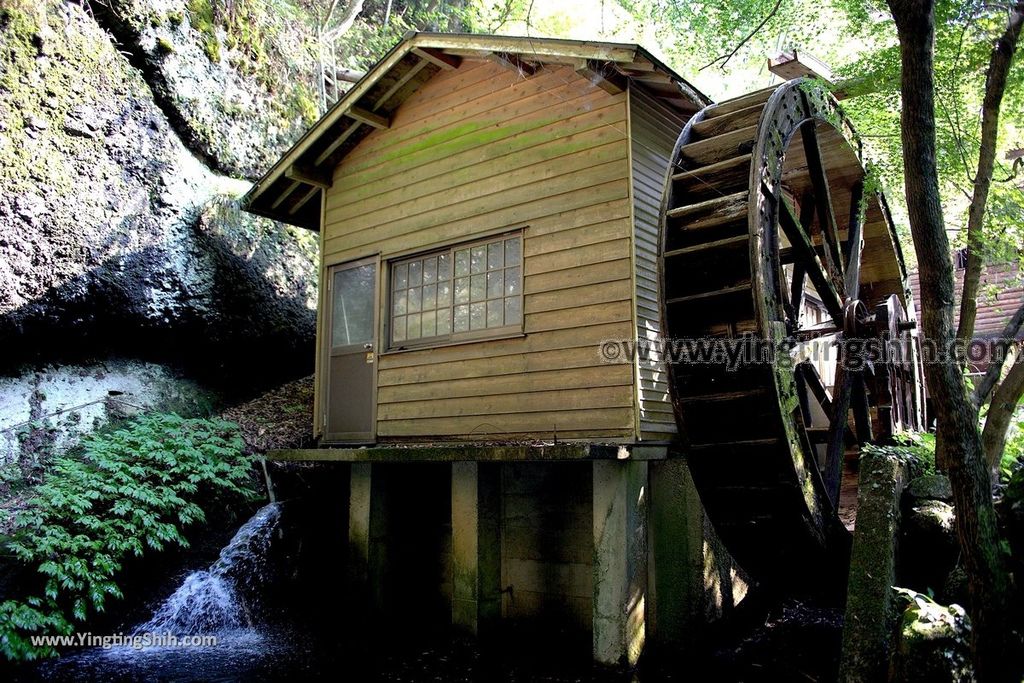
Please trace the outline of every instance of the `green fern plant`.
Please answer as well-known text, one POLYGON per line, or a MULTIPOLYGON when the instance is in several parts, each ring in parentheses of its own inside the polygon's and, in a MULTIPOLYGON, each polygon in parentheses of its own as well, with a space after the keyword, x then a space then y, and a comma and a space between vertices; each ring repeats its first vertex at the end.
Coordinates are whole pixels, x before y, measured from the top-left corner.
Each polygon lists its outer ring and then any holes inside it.
POLYGON ((105 609, 108 599, 123 597, 116 578, 126 558, 173 546, 188 547, 183 529, 206 518, 200 503, 217 499, 252 500, 256 498, 252 466, 236 424, 220 420, 186 419, 175 414, 151 413, 134 418, 116 430, 86 437, 78 450, 54 458, 45 479, 18 518, 14 535, 3 542, 5 553, 37 570, 42 594, 0 602, 0 649, 8 659, 22 660, 57 654, 52 648, 33 645, 31 635, 62 635, 72 633, 75 624, 105 609))

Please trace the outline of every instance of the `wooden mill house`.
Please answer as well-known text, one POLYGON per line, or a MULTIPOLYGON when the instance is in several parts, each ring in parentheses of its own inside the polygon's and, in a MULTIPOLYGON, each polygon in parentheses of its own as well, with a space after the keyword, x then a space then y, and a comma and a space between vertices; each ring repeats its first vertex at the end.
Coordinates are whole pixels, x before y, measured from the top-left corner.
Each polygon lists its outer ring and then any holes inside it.
MULTIPOLYGON (((348 462, 348 560, 353 591, 377 617, 414 613, 480 633, 504 623, 533 621, 587 637, 596 661, 633 663, 647 645, 678 644, 707 619, 743 598, 747 582, 707 523, 685 459, 676 457, 679 437, 668 375, 657 354, 633 354, 626 343, 662 335, 661 229, 667 175, 686 122, 704 119, 700 155, 730 179, 746 182, 753 136, 768 90, 717 106, 639 45, 474 35, 410 34, 348 91, 251 190, 244 200, 248 211, 319 232, 321 253, 314 428, 321 448, 277 453, 279 459, 348 462), (747 160, 741 169, 729 145, 747 160)), ((740 214, 718 205, 677 211, 720 228, 740 214)), ((890 244, 884 228, 871 232, 870 207, 865 246, 890 244)), ((874 279, 900 281, 892 267, 874 279)))

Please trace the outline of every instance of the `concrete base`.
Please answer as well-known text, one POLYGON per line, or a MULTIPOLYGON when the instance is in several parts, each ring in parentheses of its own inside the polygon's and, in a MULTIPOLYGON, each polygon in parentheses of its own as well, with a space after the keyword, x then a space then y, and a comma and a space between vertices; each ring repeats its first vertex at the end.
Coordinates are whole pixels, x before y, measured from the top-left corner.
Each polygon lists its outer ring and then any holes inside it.
POLYGON ((650 562, 649 573, 651 598, 648 605, 648 639, 658 649, 677 653, 682 644, 691 641, 697 628, 703 623, 705 596, 704 567, 704 512, 687 465, 681 458, 650 464, 649 476, 650 490, 650 562))
POLYGON ((478 636, 501 618, 500 585, 500 532, 500 466, 493 463, 458 462, 451 465, 452 483, 452 578, 453 584, 452 625, 478 636))
POLYGON ((468 461, 399 464, 379 462, 352 462, 349 484, 349 587, 356 618, 368 623, 390 618, 382 627, 392 631, 419 613, 436 617, 471 635, 484 635, 504 619, 530 624, 554 634, 589 634, 594 661, 610 665, 635 665, 649 643, 677 652, 699 632, 699 627, 735 605, 745 589, 728 555, 722 551, 707 522, 684 459, 652 460, 625 459, 551 463, 468 461))
POLYGON ((604 664, 636 664, 644 647, 646 636, 647 547, 647 484, 648 466, 647 462, 623 460, 593 462, 594 593, 593 606, 593 653, 595 661, 604 664))

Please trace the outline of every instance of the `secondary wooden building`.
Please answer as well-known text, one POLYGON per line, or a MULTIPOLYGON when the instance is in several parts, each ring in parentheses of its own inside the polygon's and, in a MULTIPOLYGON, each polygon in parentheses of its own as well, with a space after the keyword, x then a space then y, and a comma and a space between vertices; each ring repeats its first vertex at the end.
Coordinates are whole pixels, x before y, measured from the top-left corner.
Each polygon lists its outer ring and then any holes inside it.
POLYGON ((635 45, 485 36, 414 34, 398 45, 271 169, 246 197, 247 210, 321 232, 322 266, 316 381, 315 431, 324 444, 454 440, 589 440, 605 442, 667 441, 675 430, 666 377, 657 366, 624 357, 611 364, 601 353, 602 343, 657 336, 659 329, 656 268, 658 219, 665 173, 674 144, 687 118, 710 101, 646 51, 635 45))

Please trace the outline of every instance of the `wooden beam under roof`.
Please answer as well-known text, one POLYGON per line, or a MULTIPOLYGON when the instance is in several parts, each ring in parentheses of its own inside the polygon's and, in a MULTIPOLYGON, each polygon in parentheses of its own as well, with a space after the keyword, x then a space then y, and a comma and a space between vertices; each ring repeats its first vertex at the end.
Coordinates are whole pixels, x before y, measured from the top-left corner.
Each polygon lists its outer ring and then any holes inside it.
POLYGON ((288 186, 274 201, 271 206, 272 210, 280 207, 287 199, 301 184, 299 181, 292 181, 288 186))
POLYGON ((319 153, 314 162, 314 165, 319 166, 339 148, 363 123, 359 121, 355 121, 347 127, 345 131, 338 135, 323 151, 319 153))
POLYGON ((385 105, 391 97, 392 97, 421 71, 433 62, 425 59, 420 59, 417 63, 408 69, 405 74, 398 79, 386 92, 377 99, 373 106, 372 110, 376 111, 385 105))
POLYGON ((513 53, 499 52, 494 52, 488 55, 488 58, 505 67, 516 70, 529 77, 535 74, 539 69, 538 65, 529 62, 523 59, 518 55, 513 53))
POLYGON ((295 215, 306 203, 320 192, 322 191, 321 188, 314 186, 300 199, 292 206, 288 210, 289 215, 295 215))
POLYGON ((416 47, 412 49, 412 53, 421 58, 445 70, 452 70, 458 68, 461 63, 461 58, 454 55, 447 54, 438 49, 422 47, 416 47))
POLYGON ((353 105, 346 113, 347 116, 357 121, 374 127, 380 129, 386 129, 390 127, 390 121, 388 117, 382 115, 353 105))
POLYGON ((327 189, 333 184, 333 177, 328 173, 313 167, 296 163, 287 168, 285 174, 287 178, 320 188, 327 189))
POLYGON ((627 88, 627 79, 609 63, 601 63, 594 60, 588 60, 583 67, 577 69, 576 72, 610 94, 619 94, 627 88))
POLYGON ((477 34, 412 33, 410 39, 423 43, 428 43, 433 49, 443 49, 448 55, 496 52, 511 52, 540 58, 546 56, 573 57, 621 62, 634 62, 637 54, 637 46, 618 43, 595 42, 564 39, 532 39, 528 38, 477 34))

